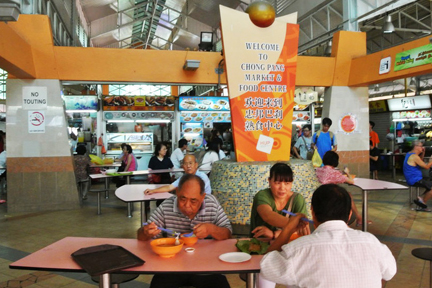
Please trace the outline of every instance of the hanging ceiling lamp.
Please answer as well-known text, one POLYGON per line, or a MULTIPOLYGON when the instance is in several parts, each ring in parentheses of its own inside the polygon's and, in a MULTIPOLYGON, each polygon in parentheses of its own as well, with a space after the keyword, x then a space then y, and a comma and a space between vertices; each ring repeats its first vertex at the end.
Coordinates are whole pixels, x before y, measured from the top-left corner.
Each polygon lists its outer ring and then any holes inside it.
POLYGON ((386 21, 382 27, 383 34, 384 33, 391 33, 395 31, 395 28, 393 24, 392 25, 392 20, 391 15, 387 15, 386 21))

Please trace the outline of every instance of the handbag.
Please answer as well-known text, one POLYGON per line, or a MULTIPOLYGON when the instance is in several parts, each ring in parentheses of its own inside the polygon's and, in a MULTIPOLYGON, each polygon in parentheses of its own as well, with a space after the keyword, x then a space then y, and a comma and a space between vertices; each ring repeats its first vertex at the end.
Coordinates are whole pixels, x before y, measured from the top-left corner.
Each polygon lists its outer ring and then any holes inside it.
POLYGON ((162 181, 162 175, 160 174, 150 174, 151 177, 150 178, 149 183, 152 184, 160 184, 162 181))
MULTIPOLYGON (((314 149, 308 149, 307 151, 307 155, 306 159, 308 160, 312 160, 312 158, 314 153, 314 149)), ((307 149, 307 145, 305 140, 304 137, 305 136, 300 137, 303 139, 305 146, 306 150, 307 149)))
POLYGON ((318 168, 316 167, 321 167, 322 165, 322 160, 319 154, 317 149, 314 149, 314 152, 312 157, 312 161, 313 167, 318 168))

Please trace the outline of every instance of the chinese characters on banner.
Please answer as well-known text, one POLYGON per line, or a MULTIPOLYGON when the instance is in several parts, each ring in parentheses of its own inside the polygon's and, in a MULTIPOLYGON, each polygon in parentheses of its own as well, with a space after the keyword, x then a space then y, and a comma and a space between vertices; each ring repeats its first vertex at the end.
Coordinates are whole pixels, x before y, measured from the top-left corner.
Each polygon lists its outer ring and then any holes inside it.
POLYGON ((264 28, 257 27, 250 20, 248 14, 225 7, 220 5, 223 46, 227 71, 228 83, 236 157, 238 162, 253 161, 287 161, 290 157, 292 119, 293 121, 294 92, 297 61, 297 54, 299 27, 295 24, 290 24, 277 18, 271 26, 264 28))

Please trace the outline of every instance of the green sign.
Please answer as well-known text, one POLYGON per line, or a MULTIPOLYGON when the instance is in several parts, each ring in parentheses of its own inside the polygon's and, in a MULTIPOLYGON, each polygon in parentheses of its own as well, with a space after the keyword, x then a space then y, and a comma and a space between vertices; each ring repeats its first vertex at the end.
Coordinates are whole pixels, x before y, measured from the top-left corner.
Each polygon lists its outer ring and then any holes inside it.
POLYGON ((428 44, 426 45, 409 50, 396 54, 395 60, 394 71, 398 71, 418 66, 432 63, 432 44, 428 44))

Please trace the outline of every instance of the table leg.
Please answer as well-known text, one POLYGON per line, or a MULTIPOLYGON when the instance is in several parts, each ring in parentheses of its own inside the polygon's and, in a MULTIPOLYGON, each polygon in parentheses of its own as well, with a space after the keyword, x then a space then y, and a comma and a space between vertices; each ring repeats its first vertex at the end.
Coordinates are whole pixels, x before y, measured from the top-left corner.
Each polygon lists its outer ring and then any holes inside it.
POLYGON ((396 181, 396 162, 395 164, 396 157, 397 156, 393 155, 390 157, 392 160, 392 172, 393 180, 396 181))
POLYGON ((145 206, 146 206, 144 201, 142 201, 141 204, 141 224, 145 222, 146 221, 146 217, 144 217, 146 208, 145 206))
POLYGON ((246 288, 254 288, 255 286, 255 273, 247 273, 246 276, 246 288))
POLYGON ((99 284, 100 284, 99 286, 103 288, 110 288, 111 286, 110 279, 111 281, 110 277, 111 278, 109 273, 105 273, 101 275, 100 274, 99 284))
POLYGON ((101 193, 103 192, 97 192, 98 196, 97 197, 97 214, 100 215, 101 213, 101 193))
POLYGON ((108 199, 109 197, 109 182, 110 178, 105 178, 105 199, 108 199))
POLYGON ((363 204, 362 211, 362 220, 363 222, 362 227, 362 231, 367 231, 368 219, 367 220, 368 212, 368 207, 367 200, 368 202, 367 196, 368 198, 368 192, 365 190, 363 190, 363 201, 362 206, 363 204))
MULTIPOLYGON (((127 206, 128 212, 128 217, 131 218, 132 216, 133 204, 132 202, 128 202, 127 206)), ((130 183, 130 176, 128 176, 130 175, 126 176, 126 184, 129 185, 130 183)))

